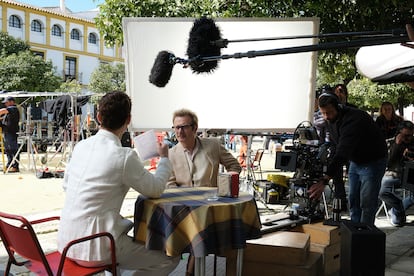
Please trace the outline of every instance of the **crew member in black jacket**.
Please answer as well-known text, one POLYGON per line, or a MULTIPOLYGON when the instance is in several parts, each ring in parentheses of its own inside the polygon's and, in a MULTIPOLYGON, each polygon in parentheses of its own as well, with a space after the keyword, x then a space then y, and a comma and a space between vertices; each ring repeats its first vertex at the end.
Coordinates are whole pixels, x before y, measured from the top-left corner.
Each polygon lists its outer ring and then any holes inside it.
POLYGON ((403 226, 406 221, 405 209, 406 210, 414 204, 414 199, 412 193, 403 200, 393 191, 397 188, 402 186, 402 178, 404 166, 406 161, 414 161, 414 124, 410 121, 403 121, 398 124, 395 137, 387 139, 388 149, 388 159, 386 171, 382 179, 382 184, 379 195, 379 198, 385 202, 390 209, 391 220, 391 224, 395 226, 403 226))
POLYGON ((7 166, 7 172, 19 172, 19 156, 15 157, 18 151, 18 142, 17 142, 19 126, 20 113, 15 103, 14 97, 8 96, 3 101, 6 107, 1 109, 0 110, 0 118, 2 115, 1 125, 3 130, 4 136, 4 142, 6 154, 8 159, 7 166))
POLYGON ((324 190, 325 186, 335 173, 341 167, 348 161, 350 161, 348 176, 349 194, 349 206, 351 221, 365 223, 373 225, 375 220, 375 214, 378 207, 378 196, 381 185, 381 179, 385 172, 387 153, 387 148, 384 136, 369 114, 364 111, 354 108, 341 105, 336 95, 329 93, 324 93, 319 98, 319 104, 320 110, 327 124, 331 139, 336 143, 336 150, 331 162, 328 167, 326 175, 309 188, 309 194, 311 198, 318 199, 324 190))

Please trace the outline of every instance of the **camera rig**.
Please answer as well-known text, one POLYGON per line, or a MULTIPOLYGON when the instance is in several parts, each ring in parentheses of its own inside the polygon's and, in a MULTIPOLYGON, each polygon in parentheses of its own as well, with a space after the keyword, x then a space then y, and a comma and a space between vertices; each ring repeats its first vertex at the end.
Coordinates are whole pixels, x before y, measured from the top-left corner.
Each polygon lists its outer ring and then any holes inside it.
POLYGON ((293 136, 292 145, 285 146, 285 151, 277 152, 276 159, 275 168, 283 171, 294 172, 293 177, 289 179, 290 189, 290 200, 292 204, 296 203, 298 215, 307 217, 310 220, 316 220, 323 219, 324 215, 324 211, 321 206, 320 200, 313 200, 308 197, 308 188, 317 182, 323 176, 332 157, 334 152, 334 147, 330 144, 326 143, 320 144, 318 135, 315 127, 308 121, 303 121, 296 128, 293 136))

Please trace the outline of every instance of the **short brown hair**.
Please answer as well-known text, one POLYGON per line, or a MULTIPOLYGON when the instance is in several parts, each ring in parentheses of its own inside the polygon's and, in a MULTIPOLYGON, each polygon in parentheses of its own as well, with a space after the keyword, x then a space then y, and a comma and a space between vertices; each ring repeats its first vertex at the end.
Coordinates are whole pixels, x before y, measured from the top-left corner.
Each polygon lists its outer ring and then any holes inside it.
POLYGON ((117 92, 111 92, 106 94, 101 98, 99 102, 98 111, 101 117, 101 125, 106 128, 110 130, 114 130, 118 129, 124 125, 130 115, 131 111, 131 101, 129 96, 124 92, 115 91, 117 92))
POLYGON ((173 120, 172 118, 173 124, 176 117, 183 117, 188 116, 191 118, 193 126, 198 128, 198 118, 196 114, 192 111, 188 109, 183 109, 185 108, 178 110, 173 113, 173 120))

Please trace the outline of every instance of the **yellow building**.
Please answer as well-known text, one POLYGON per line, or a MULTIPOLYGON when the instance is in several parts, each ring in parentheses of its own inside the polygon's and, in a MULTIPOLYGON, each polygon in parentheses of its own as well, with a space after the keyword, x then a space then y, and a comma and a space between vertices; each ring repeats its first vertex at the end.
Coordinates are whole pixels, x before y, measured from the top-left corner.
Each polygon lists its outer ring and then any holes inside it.
POLYGON ((42 56, 47 60, 51 60, 57 71, 61 75, 63 80, 69 80, 76 79, 83 85, 88 85, 91 74, 102 62, 108 63, 123 62, 121 47, 107 47, 101 37, 93 19, 97 15, 98 11, 92 11, 73 13, 64 7, 64 1, 59 2, 61 6, 48 8, 42 8, 10 0, 0 0, 0 31, 5 32, 14 37, 26 41, 30 46, 32 51, 37 54, 42 56))

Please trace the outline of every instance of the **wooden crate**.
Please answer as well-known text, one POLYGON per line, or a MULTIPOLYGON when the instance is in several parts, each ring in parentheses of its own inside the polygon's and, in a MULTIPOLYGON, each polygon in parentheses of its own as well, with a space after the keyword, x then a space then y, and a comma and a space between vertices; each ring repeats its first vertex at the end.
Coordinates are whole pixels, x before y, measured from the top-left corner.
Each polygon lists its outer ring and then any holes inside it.
POLYGON ((244 260, 254 262, 289 264, 298 265, 304 263, 308 257, 310 245, 310 238, 308 234, 284 231, 280 231, 267 234, 258 239, 248 240, 246 248, 244 250, 244 260))
MULTIPOLYGON (((322 259, 322 254, 314 252, 309 252, 308 256, 306 260, 303 264, 297 265, 293 265, 273 263, 256 262, 245 260, 243 263, 243 270, 242 275, 278 276, 285 276, 289 275, 300 276, 323 276, 322 259)), ((226 276, 232 276, 236 275, 235 266, 236 268, 236 259, 227 259, 226 276)))
POLYGON ((339 243, 328 245, 319 244, 315 243, 311 243, 310 247, 310 251, 322 254, 322 258, 324 271, 324 275, 332 275, 335 273, 339 274, 340 268, 340 258, 341 244, 339 243))
MULTIPOLYGON (((280 231, 267 234, 261 238, 247 241, 246 247, 243 253, 243 275, 253 275, 255 271, 264 271, 265 275, 317 275, 312 272, 303 272, 306 271, 314 271, 317 266, 322 271, 322 256, 319 262, 314 254, 310 259, 310 238, 308 234, 296 232, 284 231, 280 231), (289 274, 275 274, 274 271, 284 271, 289 274), (293 271, 299 271, 303 274, 298 274, 293 271), (257 270, 253 267, 261 267, 257 270), (286 272, 291 270, 293 274, 286 272)), ((227 275, 236 275, 237 250, 231 250, 226 253, 227 260, 226 265, 227 275)))
POLYGON ((315 243, 319 244, 328 245, 332 244, 339 243, 341 239, 340 235, 340 231, 339 227, 335 226, 325 225, 321 222, 310 224, 304 224, 296 227, 291 230, 295 231, 309 234, 311 243, 315 243))

